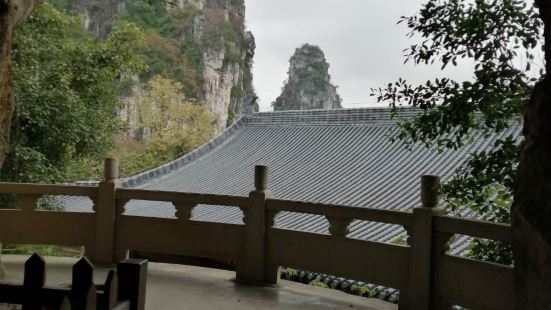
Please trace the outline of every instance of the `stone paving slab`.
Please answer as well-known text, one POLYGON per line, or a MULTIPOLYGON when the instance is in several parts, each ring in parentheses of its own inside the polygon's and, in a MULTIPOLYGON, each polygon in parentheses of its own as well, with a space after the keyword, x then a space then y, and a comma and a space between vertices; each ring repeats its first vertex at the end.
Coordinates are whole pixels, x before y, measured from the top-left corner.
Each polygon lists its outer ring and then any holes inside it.
MULTIPOLYGON (((146 301, 147 309, 202 309, 209 310, 236 309, 253 310, 275 309, 306 310, 323 309, 394 310, 398 306, 376 299, 371 299, 350 295, 339 291, 315 287, 283 280, 278 287, 256 287, 239 285, 234 282, 235 273, 230 271, 212 269, 190 266, 155 263, 149 263, 146 301)), ((46 284, 54 286, 67 286, 71 280, 71 267, 77 260, 73 258, 46 257, 47 273, 46 284)), ((26 256, 6 255, 3 259, 8 273, 3 282, 21 282, 23 278, 23 266, 26 256)), ((94 276, 95 281, 98 285, 104 281, 107 273, 106 268, 96 268, 94 276)))

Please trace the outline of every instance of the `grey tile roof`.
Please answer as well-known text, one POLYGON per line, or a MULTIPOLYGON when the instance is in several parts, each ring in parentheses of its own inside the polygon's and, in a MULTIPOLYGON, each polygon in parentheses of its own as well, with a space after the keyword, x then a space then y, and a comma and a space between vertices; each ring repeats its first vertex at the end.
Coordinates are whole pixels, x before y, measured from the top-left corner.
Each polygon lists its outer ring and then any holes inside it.
MULTIPOLYGON (((470 153, 491 148, 496 138, 513 134, 519 137, 521 129, 519 124, 514 124, 504 133, 486 136, 476 133, 472 143, 458 150, 446 150, 442 152, 417 145, 408 150, 399 142, 391 143, 388 138, 398 130, 395 125, 398 120, 412 117, 417 111, 412 109, 399 110, 396 119, 390 119, 389 108, 355 109, 271 112, 253 114, 242 118, 221 135, 204 146, 170 163, 130 178, 123 179, 123 187, 153 189, 246 196, 253 188, 253 177, 254 165, 260 164, 267 165, 270 171, 269 186, 276 198, 300 200, 365 207, 408 211, 417 203, 419 176, 423 174, 437 174, 445 180, 450 178, 457 167, 464 163, 470 153)), ((161 203, 146 203, 132 202, 127 205, 128 213, 147 216, 172 217, 175 210, 161 203)), ((198 210, 194 215, 198 219, 210 221, 238 222, 241 216, 232 212, 202 212, 198 210)), ((281 216, 280 224, 296 228, 308 227, 308 221, 291 216, 281 216)), ((66 204, 67 211, 87 211, 92 207, 88 204, 79 207, 70 202, 66 204)), ((358 237, 375 236, 368 230, 356 231, 358 237)), ((327 225, 313 225, 310 229, 322 231, 327 225)))
MULTIPOLYGON (((475 133, 471 143, 457 150, 436 151, 417 144, 408 149, 400 142, 390 143, 389 136, 398 132, 397 121, 413 117, 419 111, 407 108, 400 110, 394 119, 390 119, 390 110, 386 107, 357 109, 269 112, 245 116, 218 137, 199 149, 172 162, 134 177, 123 180, 123 187, 247 196, 253 188, 254 166, 260 164, 269 166, 269 187, 277 198, 406 211, 414 207, 419 202, 419 177, 424 174, 437 174, 445 181, 451 178, 455 170, 463 164, 472 152, 490 149, 496 139, 512 134, 519 138, 521 131, 521 123, 515 123, 502 133, 486 135, 475 133)), ((360 221, 353 221, 350 237, 391 243, 404 233, 402 226, 360 221)), ((276 225, 284 228, 324 233, 328 232, 328 224, 324 217, 286 212, 279 215, 276 220, 276 225)), ((197 206, 192 216, 197 220, 218 222, 241 223, 242 213, 238 208, 215 206, 197 206)), ((160 202, 130 201, 127 205, 127 214, 157 217, 174 217, 174 208, 171 204, 160 202)), ((76 198, 65 199, 65 206, 68 211, 91 212, 91 202, 76 198)), ((469 244, 469 237, 459 235, 452 248, 452 253, 462 253, 469 244)), ((381 296, 395 296, 397 292, 391 289, 381 289, 381 296)), ((465 211, 463 215, 469 217, 469 213, 465 211)))
MULTIPOLYGON (((123 180, 123 187, 246 196, 253 188, 254 165, 260 164, 269 166, 269 187, 277 198, 406 211, 415 206, 419 199, 419 176, 425 174, 436 174, 447 180, 452 176, 454 171, 466 161, 470 153, 491 148, 497 138, 513 134, 518 137, 521 131, 521 124, 513 124, 501 134, 484 135, 480 133, 474 135, 473 142, 457 150, 447 150, 440 152, 417 144, 407 150, 400 142, 391 143, 388 136, 397 132, 396 121, 413 117, 419 111, 407 108, 399 110, 395 118, 391 120, 389 108, 352 109, 270 112, 245 116, 219 136, 204 146, 170 163, 130 178, 123 180)), ((389 242, 397 238, 404 231, 400 226, 356 221, 351 224, 351 237, 389 242)), ((284 213, 277 216, 276 225, 285 228, 315 232, 327 232, 328 224, 322 216, 291 213, 284 213)), ((220 222, 241 223, 242 213, 238 208, 215 206, 198 206, 194 211, 193 217, 198 220, 220 222)), ((127 214, 157 217, 173 217, 175 210, 171 204, 160 202, 131 201, 127 206, 127 214)), ((65 201, 67 211, 91 211, 91 202, 78 199, 69 199, 65 201)), ((462 251, 467 243, 456 242, 455 251, 462 251)))

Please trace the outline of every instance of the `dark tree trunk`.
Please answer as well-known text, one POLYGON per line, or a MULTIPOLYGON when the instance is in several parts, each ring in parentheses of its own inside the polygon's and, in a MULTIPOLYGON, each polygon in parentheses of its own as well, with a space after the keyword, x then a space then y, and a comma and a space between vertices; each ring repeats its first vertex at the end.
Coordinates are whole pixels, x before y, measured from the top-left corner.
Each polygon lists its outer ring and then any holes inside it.
POLYGON ((516 309, 551 309, 551 79, 549 75, 551 71, 551 0, 536 0, 540 15, 545 24, 545 44, 546 76, 543 81, 539 82, 534 89, 530 102, 525 111, 523 133, 525 137, 517 178, 517 187, 515 193, 515 199, 512 210, 512 224, 514 237, 513 248, 515 263, 516 309))
POLYGON ((8 144, 10 124, 13 110, 12 101, 12 93, 13 83, 11 59, 10 61, 14 26, 13 13, 13 8, 8 2, 0 1, 0 169, 2 166, 5 154, 8 144))
POLYGON ((9 133, 13 108, 13 102, 12 98, 13 88, 13 82, 11 56, 12 42, 16 25, 32 12, 38 1, 34 0, 2 0, 0 3, 0 169, 2 166, 9 141, 9 133))
MULTIPOLYGON (((32 12, 38 2, 37 0, 0 0, 0 168, 2 167, 9 141, 11 119, 13 112, 13 101, 12 97, 13 89, 13 82, 11 56, 12 42, 16 25, 32 12)), ((5 272, 2 264, 1 257, 2 244, 0 242, 0 278, 2 278, 5 272)))

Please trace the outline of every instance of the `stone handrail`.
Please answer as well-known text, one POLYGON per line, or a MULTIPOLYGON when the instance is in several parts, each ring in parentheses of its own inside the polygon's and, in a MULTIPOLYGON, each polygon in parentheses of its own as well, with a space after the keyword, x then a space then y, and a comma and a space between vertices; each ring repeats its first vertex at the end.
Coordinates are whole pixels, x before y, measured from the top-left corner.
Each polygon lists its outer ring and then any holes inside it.
POLYGON ((55 195, 78 196, 85 196, 93 198, 97 197, 98 194, 97 187, 67 185, 32 184, 24 183, 6 183, 2 182, 0 188, 0 193, 5 194, 39 195, 55 195))
MULTIPOLYGON (((131 250, 222 259, 235 263, 237 280, 244 283, 261 285, 278 283, 280 266, 299 268, 378 284, 400 289, 400 309, 450 309, 453 304, 476 309, 512 309, 514 304, 513 267, 453 256, 447 253, 449 241, 456 233, 506 242, 511 242, 511 228, 506 225, 449 217, 438 206, 439 179, 433 176, 423 176, 421 184, 421 206, 410 212, 403 212, 295 201, 273 199, 267 183, 267 167, 257 166, 255 172, 255 188, 247 197, 120 188, 114 167, 106 167, 106 180, 95 187, 0 183, 0 193, 14 193, 20 200, 20 209, 0 211, 0 240, 7 243, 22 244, 46 244, 70 246, 85 246, 86 254, 95 262, 108 264, 124 259, 131 250), (409 236, 407 246, 348 238, 348 227, 353 220, 380 222, 404 226, 409 236), (282 211, 323 215, 329 223, 329 235, 283 229, 273 225, 275 216, 282 211), (94 213, 78 213, 36 210, 37 200, 44 195, 86 196, 94 202, 94 213), (192 209, 201 204, 235 206, 244 212, 244 224, 215 223, 198 221, 191 218, 192 209), (176 208, 175 218, 154 218, 129 215, 123 212, 129 200, 139 200, 171 202, 176 208)), ((112 160, 106 163, 117 164, 112 160)))

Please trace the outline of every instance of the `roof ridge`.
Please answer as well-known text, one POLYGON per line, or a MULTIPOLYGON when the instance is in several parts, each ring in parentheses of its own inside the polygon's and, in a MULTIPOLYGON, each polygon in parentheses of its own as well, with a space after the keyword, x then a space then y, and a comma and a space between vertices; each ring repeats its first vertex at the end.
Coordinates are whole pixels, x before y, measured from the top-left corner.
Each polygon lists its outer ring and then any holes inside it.
POLYGON ((358 124, 365 125, 388 124, 394 124, 405 119, 410 118, 422 110, 418 108, 406 107, 398 107, 395 111, 390 107, 371 107, 367 108, 338 109, 326 110, 303 110, 283 111, 261 112, 245 116, 247 125, 279 125, 283 124, 304 125, 345 125, 358 124))

